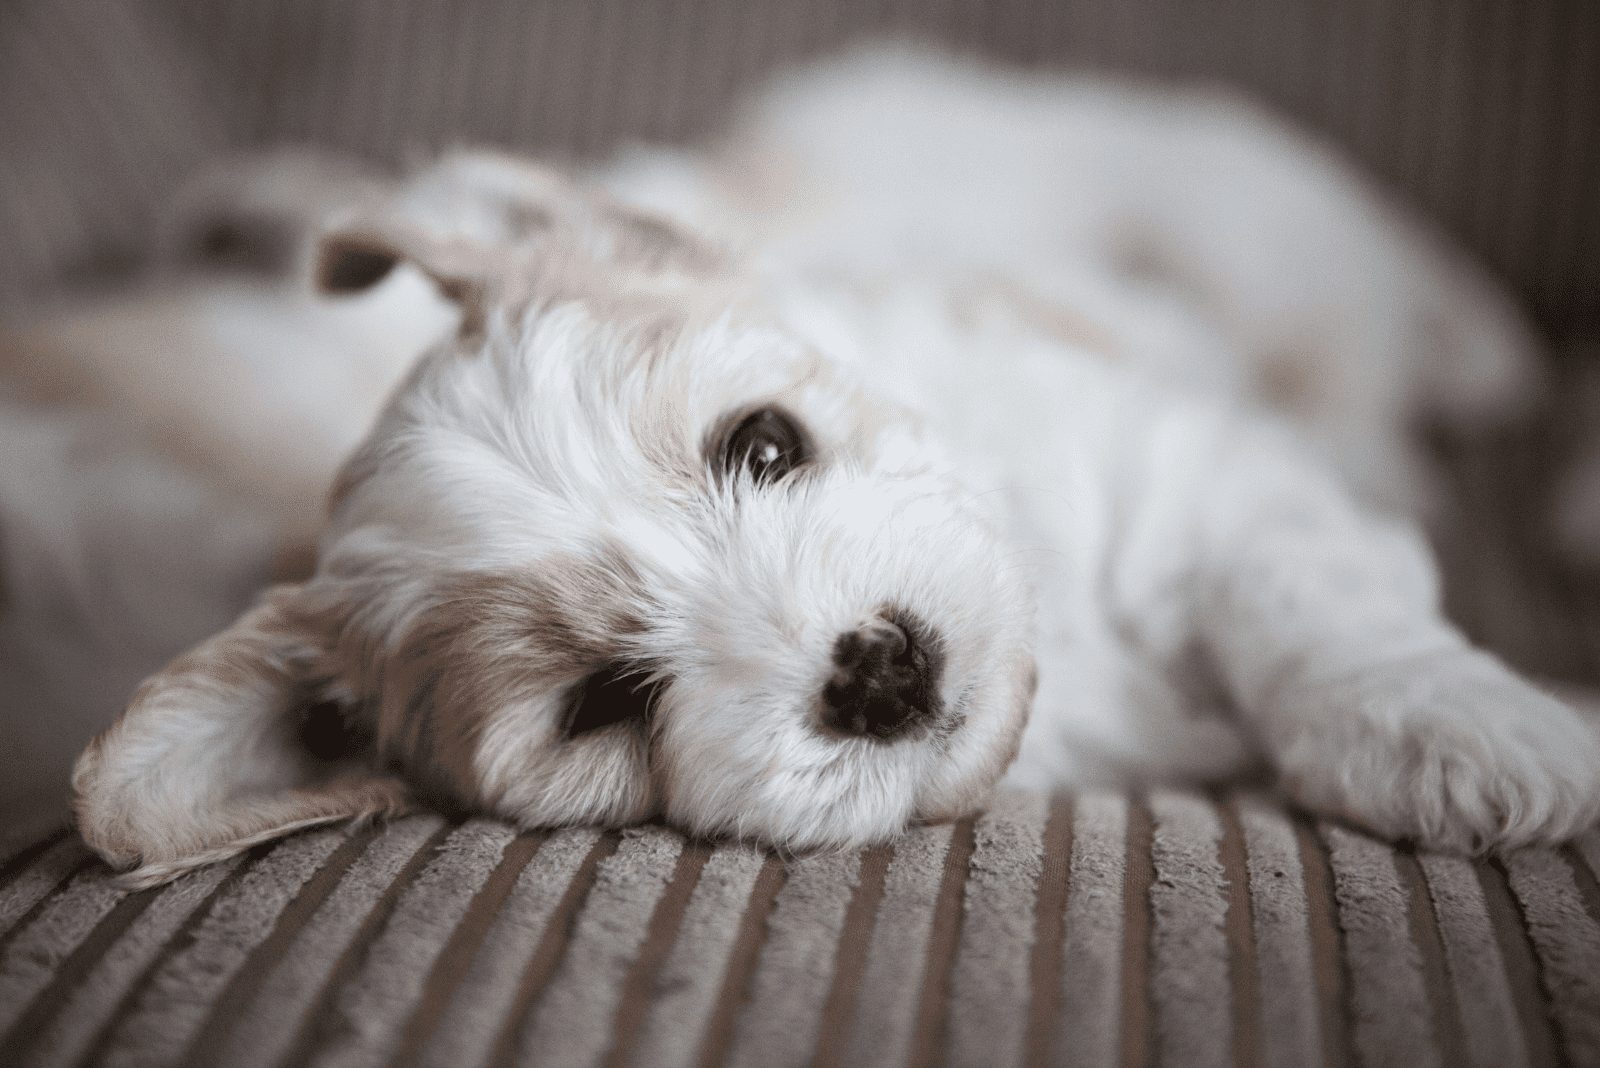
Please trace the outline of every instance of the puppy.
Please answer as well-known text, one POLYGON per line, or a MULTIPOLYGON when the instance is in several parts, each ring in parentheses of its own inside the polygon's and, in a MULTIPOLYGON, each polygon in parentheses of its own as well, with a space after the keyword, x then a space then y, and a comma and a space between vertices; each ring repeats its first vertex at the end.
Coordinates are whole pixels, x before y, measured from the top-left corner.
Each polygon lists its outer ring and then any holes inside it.
MULTIPOLYGON (((310 823, 396 811, 419 801, 497 813, 527 826, 664 817, 694 834, 745 836, 788 849, 853 847, 974 808, 1002 776, 1023 783, 1209 781, 1265 760, 1299 802, 1432 847, 1471 851, 1566 837, 1600 814, 1600 739, 1573 713, 1470 646, 1439 614, 1436 575, 1413 525, 1357 504, 1320 455, 1254 403, 1271 377, 1217 320, 1092 257, 1049 257, 1043 242, 1008 265, 991 246, 915 239, 915 221, 851 242, 866 199, 753 198, 727 177, 752 173, 736 142, 708 161, 637 160, 601 180, 684 217, 711 211, 747 235, 742 253, 551 171, 488 156, 447 159, 375 215, 343 226, 323 243, 317 278, 333 302, 383 291, 396 264, 411 264, 461 307, 460 327, 414 367, 333 485, 314 578, 273 589, 236 623, 144 683, 119 721, 83 753, 74 775, 80 829, 95 849, 148 884, 310 823), (306 745, 326 725, 346 746, 306 745)), ((1418 306, 1474 310, 1438 260, 1403 243, 1380 246, 1397 272, 1417 271, 1418 306)), ((1286 186, 1361 219, 1371 209, 1313 162, 1286 186)), ((1484 380, 1515 393, 1516 354, 1486 341, 1484 380)), ((1204 271, 1219 251, 1198 240, 1185 269, 1204 271)), ((961 205, 947 202, 926 229, 936 235, 961 205)), ((1495 303, 1481 317, 1515 336, 1495 303)), ((1356 470, 1403 470, 1393 456, 1356 470)), ((1413 365, 1391 378, 1420 389, 1413 365)))

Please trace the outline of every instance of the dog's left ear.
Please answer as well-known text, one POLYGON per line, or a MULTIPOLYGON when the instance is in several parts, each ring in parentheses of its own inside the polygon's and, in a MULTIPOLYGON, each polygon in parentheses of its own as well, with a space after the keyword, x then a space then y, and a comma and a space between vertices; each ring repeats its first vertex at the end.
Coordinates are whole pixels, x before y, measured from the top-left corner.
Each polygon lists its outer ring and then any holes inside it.
POLYGON ((325 234, 319 242, 315 274, 316 289, 322 294, 336 297, 363 293, 382 282, 400 262, 410 263, 428 276, 437 286, 441 294, 461 307, 464 316, 462 332, 474 333, 482 323, 485 300, 483 250, 461 240, 443 240, 395 219, 348 226, 325 234))
POLYGON ((404 784, 360 761, 319 759, 301 743, 303 712, 330 680, 330 653, 343 617, 336 607, 315 602, 304 586, 279 586, 234 625, 178 659, 142 685, 121 717, 82 753, 72 775, 78 826, 86 842, 116 867, 135 869, 122 879, 129 886, 150 886, 300 828, 345 819, 398 813, 410 805, 404 784))

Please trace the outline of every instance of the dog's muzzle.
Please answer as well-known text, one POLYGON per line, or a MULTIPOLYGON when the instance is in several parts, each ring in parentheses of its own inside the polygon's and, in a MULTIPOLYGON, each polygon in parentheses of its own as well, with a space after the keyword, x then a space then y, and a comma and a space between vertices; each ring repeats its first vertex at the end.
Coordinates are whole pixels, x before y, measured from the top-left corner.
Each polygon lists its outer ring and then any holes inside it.
POLYGON ((826 726, 844 734, 888 741, 905 734, 908 730, 931 719, 936 711, 938 659, 929 641, 915 622, 899 616, 895 618, 873 618, 855 629, 839 635, 831 655, 836 669, 824 688, 822 698, 822 720, 826 726))

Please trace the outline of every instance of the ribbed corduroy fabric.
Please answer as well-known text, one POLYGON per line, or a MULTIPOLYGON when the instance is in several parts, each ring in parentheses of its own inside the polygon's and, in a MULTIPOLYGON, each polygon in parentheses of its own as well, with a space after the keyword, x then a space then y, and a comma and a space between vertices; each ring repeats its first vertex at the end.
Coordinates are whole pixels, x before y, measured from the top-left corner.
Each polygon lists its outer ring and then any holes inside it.
POLYGON ((410 816, 385 827, 320 830, 291 837, 153 890, 126 894, 67 830, 19 846, 0 870, 0 1064, 17 1065, 963 1065, 1476 1066, 1600 1065, 1600 831, 1560 850, 1526 849, 1489 861, 1413 852, 1296 813, 1261 795, 1159 791, 1149 795, 1000 793, 987 811, 859 853, 783 859, 743 845, 688 840, 666 827, 521 833, 492 820, 410 816))

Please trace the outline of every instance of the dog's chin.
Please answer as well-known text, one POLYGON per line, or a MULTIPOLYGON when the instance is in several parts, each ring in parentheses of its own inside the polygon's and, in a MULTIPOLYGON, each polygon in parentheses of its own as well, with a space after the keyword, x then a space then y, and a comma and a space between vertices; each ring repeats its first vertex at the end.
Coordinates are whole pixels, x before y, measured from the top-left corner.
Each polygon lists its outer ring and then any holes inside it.
POLYGON ((895 837, 915 821, 936 822, 962 817, 979 807, 1015 757, 1034 693, 1033 658, 1022 652, 1013 671, 998 672, 937 721, 911 729, 892 740, 840 737, 804 724, 800 715, 788 727, 755 740, 746 736, 709 744, 703 728, 710 716, 673 724, 670 714, 657 735, 655 754, 657 783, 667 820, 695 835, 751 840, 794 853, 862 848, 895 837))
POLYGON ((914 751, 920 744, 905 740, 888 745, 867 741, 831 743, 843 751, 821 766, 774 771, 769 774, 721 777, 697 773, 672 777, 666 802, 667 820, 694 834, 707 837, 735 837, 794 852, 855 848, 881 841, 901 832, 916 815, 916 797, 922 781, 917 768, 927 758, 914 751), (869 748, 897 751, 880 753, 864 752, 869 748))

